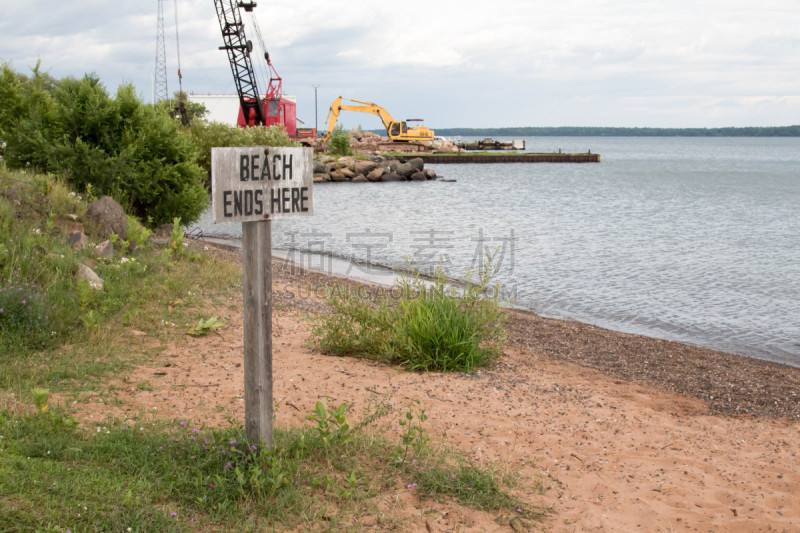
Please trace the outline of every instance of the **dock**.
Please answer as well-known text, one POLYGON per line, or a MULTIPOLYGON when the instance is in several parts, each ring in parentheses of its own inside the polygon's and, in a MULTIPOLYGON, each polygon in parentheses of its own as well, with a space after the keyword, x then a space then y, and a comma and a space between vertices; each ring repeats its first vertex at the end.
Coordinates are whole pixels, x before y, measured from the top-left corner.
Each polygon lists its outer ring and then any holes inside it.
POLYGON ((482 163, 600 163, 600 154, 588 152, 575 154, 559 153, 520 153, 510 154, 492 153, 470 154, 459 153, 437 154, 416 153, 407 155, 402 159, 422 158, 426 164, 459 164, 482 163))

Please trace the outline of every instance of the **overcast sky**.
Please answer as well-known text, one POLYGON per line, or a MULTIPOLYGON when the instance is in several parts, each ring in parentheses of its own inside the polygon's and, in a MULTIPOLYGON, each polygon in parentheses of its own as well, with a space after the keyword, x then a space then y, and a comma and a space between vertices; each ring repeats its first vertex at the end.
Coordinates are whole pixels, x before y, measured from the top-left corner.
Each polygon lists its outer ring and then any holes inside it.
MULTIPOLYGON (((476 1, 414 0, 397 1, 259 0, 256 15, 274 65, 283 78, 285 92, 298 96, 298 118, 314 125, 314 85, 318 84, 318 123, 321 128, 330 103, 338 95, 376 102, 389 110, 396 119, 423 118, 429 127, 569 126, 622 126, 695 127, 791 125, 800 123, 800 6, 796 0, 641 0, 476 1)), ((9 62, 16 70, 26 72, 40 57, 43 69, 58 77, 97 73, 111 93, 123 82, 132 82, 144 100, 152 101, 157 0, 59 0, 0 0, 0 60, 9 62)), ((222 42, 213 0, 177 0, 183 87, 187 92, 229 94, 235 90, 226 54, 218 49, 222 42)), ((169 91, 177 90, 177 61, 174 0, 165 0, 165 13, 169 91)), ((378 117, 344 112, 340 118, 349 127, 380 128, 378 117)), ((257 40, 251 27, 246 26, 249 39, 257 40)))

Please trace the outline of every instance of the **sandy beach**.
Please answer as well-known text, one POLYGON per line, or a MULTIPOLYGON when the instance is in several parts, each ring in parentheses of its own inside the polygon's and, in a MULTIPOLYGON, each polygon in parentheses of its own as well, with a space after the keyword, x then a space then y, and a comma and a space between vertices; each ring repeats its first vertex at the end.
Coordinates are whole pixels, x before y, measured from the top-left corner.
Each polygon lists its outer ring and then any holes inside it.
MULTIPOLYGON (((732 531, 800 531, 800 369, 656 339, 619 333, 574 322, 541 318, 529 313, 513 311, 508 325, 509 341, 502 360, 493 367, 470 374, 410 373, 399 368, 354 358, 325 356, 309 345, 312 315, 328 311, 320 295, 326 283, 354 283, 294 269, 274 262, 274 397, 281 404, 275 424, 285 426, 307 424, 306 415, 320 397, 332 403, 349 402, 351 419, 357 420, 375 397, 390 394, 397 408, 418 401, 428 411, 431 440, 457 449, 483 463, 499 462, 500 467, 520 474, 523 483, 516 489, 526 502, 552 511, 537 527, 545 531, 732 531)), ((228 326, 205 338, 179 337, 150 365, 139 367, 109 384, 109 393, 120 402, 91 402, 82 416, 96 420, 111 416, 134 420, 144 417, 183 418, 211 426, 225 426, 229 417, 244 420, 241 301, 232 301, 227 308, 214 310, 228 326), (139 390, 135 384, 147 380, 154 390, 139 390)), ((493 515, 419 497, 402 486, 382 498, 379 511, 401 521, 408 531, 508 531, 512 528, 493 515)), ((361 522, 365 531, 375 527, 374 516, 361 522)), ((239 254, 217 251, 234 262, 239 254)), ((139 337, 143 347, 152 342, 145 336, 139 337)))

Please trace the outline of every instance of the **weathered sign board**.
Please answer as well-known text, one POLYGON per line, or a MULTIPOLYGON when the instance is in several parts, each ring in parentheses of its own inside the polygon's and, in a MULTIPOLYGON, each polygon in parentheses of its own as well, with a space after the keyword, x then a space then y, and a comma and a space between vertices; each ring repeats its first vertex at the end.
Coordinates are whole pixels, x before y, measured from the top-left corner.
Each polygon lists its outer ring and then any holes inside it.
POLYGON ((214 223, 229 222, 248 222, 294 216, 304 216, 313 215, 312 183, 313 179, 313 150, 309 148, 285 147, 251 147, 212 148, 212 207, 214 223))
POLYGON ((231 148, 212 148, 212 210, 214 223, 242 221, 244 351, 245 427, 248 440, 272 447, 273 439, 271 243, 271 218, 313 215, 313 150, 309 148, 251 146, 231 148))

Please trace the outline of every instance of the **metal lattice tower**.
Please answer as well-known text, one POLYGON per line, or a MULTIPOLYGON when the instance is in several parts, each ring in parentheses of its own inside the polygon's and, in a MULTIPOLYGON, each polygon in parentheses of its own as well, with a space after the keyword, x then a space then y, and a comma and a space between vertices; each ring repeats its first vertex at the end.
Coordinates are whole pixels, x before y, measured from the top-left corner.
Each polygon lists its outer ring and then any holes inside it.
POLYGON ((167 83, 167 71, 165 45, 165 39, 163 9, 163 0, 158 0, 158 8, 156 38, 156 54, 154 84, 154 103, 164 100, 169 98, 167 83))

